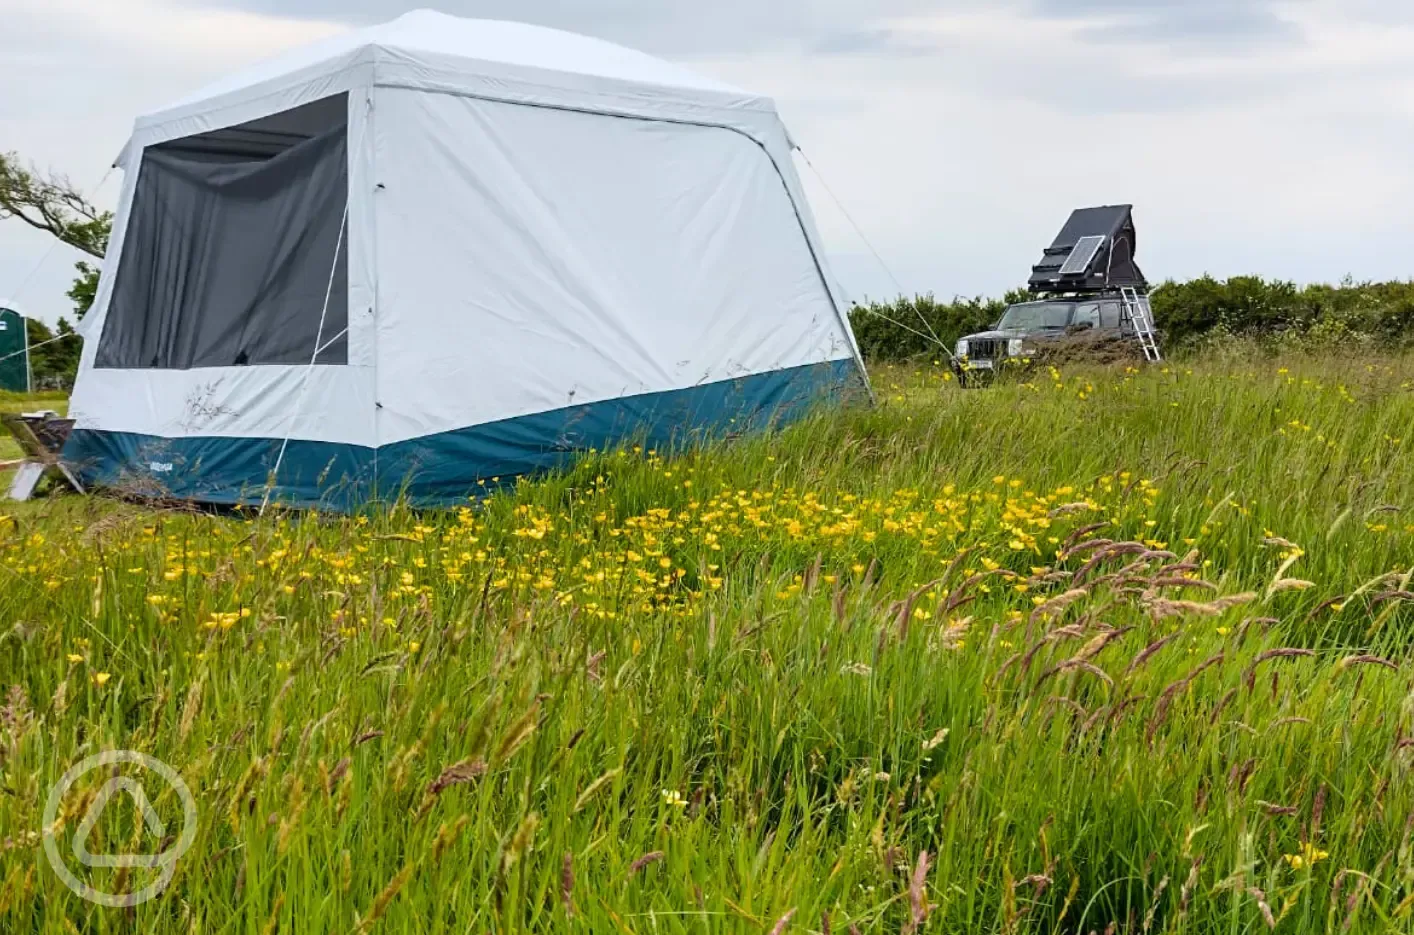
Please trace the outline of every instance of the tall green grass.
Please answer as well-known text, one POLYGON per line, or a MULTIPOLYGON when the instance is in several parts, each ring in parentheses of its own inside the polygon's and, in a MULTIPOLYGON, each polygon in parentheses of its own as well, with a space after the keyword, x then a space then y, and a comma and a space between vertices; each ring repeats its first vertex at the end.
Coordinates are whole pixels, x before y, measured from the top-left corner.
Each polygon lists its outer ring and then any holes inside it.
MULTIPOLYGON (((1414 521, 1414 363, 1400 358, 1353 366, 1305 359, 1267 365, 1032 374, 1030 381, 961 392, 936 368, 875 373, 878 408, 823 413, 780 434, 682 454, 614 451, 461 512, 277 516, 253 521, 68 498, 0 511, 0 687, 11 686, 0 721, 0 927, 13 932, 866 932, 1247 932, 1408 931, 1414 898, 1409 683, 1414 521), (163 895, 130 911, 95 908, 66 890, 39 847, 48 788, 83 756, 115 747, 151 753, 180 770, 199 805, 198 838, 163 895)), ((150 844, 128 809, 106 809, 92 851, 150 844)), ((53 835, 67 843, 104 777, 91 774, 73 789, 53 835)), ((79 869, 110 892, 143 885, 149 872, 79 869)))

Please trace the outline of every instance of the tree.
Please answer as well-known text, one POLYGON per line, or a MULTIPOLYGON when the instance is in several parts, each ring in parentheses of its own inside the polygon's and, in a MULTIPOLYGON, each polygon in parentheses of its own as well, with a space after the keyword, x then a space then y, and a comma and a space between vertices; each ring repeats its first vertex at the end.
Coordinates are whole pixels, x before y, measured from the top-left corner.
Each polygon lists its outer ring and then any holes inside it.
POLYGON ((55 174, 45 175, 35 169, 22 167, 15 153, 0 153, 0 219, 17 218, 35 228, 51 234, 63 242, 100 260, 104 255, 111 230, 112 213, 95 209, 65 176, 55 174))
MULTIPOLYGON (((96 259, 102 260, 108 245, 113 219, 112 212, 99 210, 63 175, 42 172, 32 167, 24 167, 15 153, 0 153, 0 220, 13 218, 52 235, 64 243, 96 259)), ((77 317, 81 320, 92 304, 98 282, 98 265, 81 260, 76 266, 79 275, 68 295, 74 301, 77 317)))
POLYGON ((75 264, 79 274, 67 294, 74 304, 75 313, 78 320, 82 321, 95 300, 99 282, 100 269, 98 265, 82 261, 75 264))
POLYGON ((72 386, 77 370, 82 347, 79 339, 55 340, 55 338, 73 334, 73 328, 66 319, 60 318, 56 331, 52 331, 44 322, 32 318, 26 320, 26 329, 30 348, 29 361, 32 380, 36 389, 66 388, 72 386))

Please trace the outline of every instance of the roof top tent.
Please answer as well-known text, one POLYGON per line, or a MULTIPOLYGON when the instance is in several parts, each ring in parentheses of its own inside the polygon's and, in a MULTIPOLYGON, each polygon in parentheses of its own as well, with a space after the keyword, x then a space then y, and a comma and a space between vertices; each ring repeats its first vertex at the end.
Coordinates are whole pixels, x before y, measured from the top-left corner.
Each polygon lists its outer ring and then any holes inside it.
POLYGON ((1121 301, 1120 330, 1137 340, 1147 362, 1161 362, 1162 357, 1145 278, 1136 261, 1137 239, 1131 204, 1078 209, 1074 212, 1033 270, 1028 284, 1031 292, 1043 295, 1081 297, 1103 294, 1118 295, 1121 301))
POLYGON ((0 300, 0 392, 25 393, 31 390, 32 378, 30 364, 26 318, 7 303, 0 300))
POLYGON ((1035 293, 1090 293, 1132 288, 1140 292, 1147 292, 1147 283, 1135 260, 1137 245, 1131 204, 1078 209, 1074 212, 1041 259, 1033 268, 1028 288, 1035 293))
POLYGON ((791 158, 792 142, 771 101, 629 49, 554 30, 417 11, 380 26, 349 32, 249 69, 138 122, 121 158, 125 181, 71 404, 76 426, 64 450, 88 483, 228 505, 272 502, 345 508, 402 495, 423 506, 461 502, 497 481, 560 465, 576 452, 632 440, 659 447, 778 424, 819 401, 868 387, 862 363, 791 158))

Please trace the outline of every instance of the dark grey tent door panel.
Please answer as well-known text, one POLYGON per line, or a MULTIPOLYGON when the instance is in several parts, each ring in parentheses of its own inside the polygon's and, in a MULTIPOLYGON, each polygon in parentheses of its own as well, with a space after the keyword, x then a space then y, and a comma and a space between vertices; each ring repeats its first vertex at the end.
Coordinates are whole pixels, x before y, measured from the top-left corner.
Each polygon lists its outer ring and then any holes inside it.
POLYGON ((94 364, 99 368, 156 369, 309 364, 319 348, 317 364, 347 364, 347 108, 344 94, 275 117, 149 148, 143 154, 114 287, 94 364))

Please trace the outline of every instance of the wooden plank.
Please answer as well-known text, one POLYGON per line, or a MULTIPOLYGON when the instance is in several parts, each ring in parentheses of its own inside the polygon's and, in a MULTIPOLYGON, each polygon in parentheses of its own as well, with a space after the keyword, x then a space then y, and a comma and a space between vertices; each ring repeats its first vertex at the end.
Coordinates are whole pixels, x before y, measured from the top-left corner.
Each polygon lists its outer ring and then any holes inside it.
POLYGON ((11 434, 27 457, 23 460, 0 462, 0 469, 17 468, 9 488, 9 499, 21 501, 30 499, 42 478, 48 474, 64 482, 81 494, 85 492, 83 485, 60 459, 60 447, 72 428, 72 420, 51 419, 37 424, 35 419, 9 414, 0 414, 0 422, 11 434))
POLYGON ((36 462, 25 462, 20 467, 13 478, 9 492, 9 499, 13 501, 26 501, 30 499, 44 474, 46 469, 44 465, 36 462))
POLYGON ((22 418, 15 416, 0 416, 0 419, 28 458, 48 461, 53 459, 53 455, 39 439, 34 432, 30 424, 22 418))

